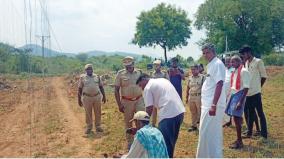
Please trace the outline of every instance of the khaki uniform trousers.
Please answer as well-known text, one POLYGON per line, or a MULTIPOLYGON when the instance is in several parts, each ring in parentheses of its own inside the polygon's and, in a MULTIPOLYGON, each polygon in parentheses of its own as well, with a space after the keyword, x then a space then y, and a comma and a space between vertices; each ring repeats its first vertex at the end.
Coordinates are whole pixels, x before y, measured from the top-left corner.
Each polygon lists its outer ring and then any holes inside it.
POLYGON ((191 114, 192 122, 192 126, 197 127, 198 122, 199 123, 201 111, 201 96, 191 96, 190 94, 189 102, 189 106, 191 114))
POLYGON ((95 118, 95 124, 96 128, 100 127, 101 123, 101 96, 100 94, 94 97, 90 97, 85 95, 82 96, 82 101, 85 111, 86 119, 87 129, 90 130, 93 128, 93 117, 92 113, 94 110, 95 118))
MULTIPOLYGON (((138 100, 134 101, 127 100, 125 99, 121 99, 121 102, 124 107, 124 115, 125 125, 125 129, 131 128, 132 127, 132 123, 128 121, 132 120, 134 115, 137 111, 145 111, 145 107, 143 99, 143 97, 140 97, 138 100)), ((134 136, 126 133, 126 138, 128 145, 131 144, 132 144, 134 138, 132 137, 134 136)))

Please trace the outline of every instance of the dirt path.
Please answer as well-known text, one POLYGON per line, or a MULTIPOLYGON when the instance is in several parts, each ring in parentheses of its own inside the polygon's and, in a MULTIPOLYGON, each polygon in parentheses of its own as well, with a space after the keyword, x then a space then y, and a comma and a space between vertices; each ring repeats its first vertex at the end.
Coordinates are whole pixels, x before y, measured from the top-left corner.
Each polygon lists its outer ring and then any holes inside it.
POLYGON ((92 141, 83 134, 84 130, 84 124, 85 126, 84 119, 79 117, 78 118, 78 113, 76 113, 72 110, 71 105, 75 103, 72 103, 72 104, 68 102, 68 99, 65 88, 63 78, 59 77, 55 77, 57 78, 53 78, 51 84, 52 88, 54 88, 55 97, 57 97, 53 100, 58 101, 57 106, 61 112, 63 117, 64 117, 64 126, 68 135, 68 140, 70 140, 66 146, 72 149, 76 149, 77 153, 74 157, 90 157, 90 155, 92 155, 91 151, 90 153, 92 141))
MULTIPOLYGON (((35 151, 35 145, 39 144, 37 141, 38 137, 37 132, 39 131, 35 124, 39 121, 35 121, 36 117, 35 116, 39 113, 39 109, 41 106, 42 102, 35 99, 39 99, 43 96, 43 92, 38 90, 34 90, 33 92, 28 91, 22 88, 27 88, 29 84, 28 82, 23 82, 23 87, 19 87, 15 89, 3 92, 1 92, 1 106, 6 108, 10 111, 2 111, 0 115, 0 128, 1 126, 0 133, 0 157, 23 157, 32 156, 32 151, 35 151)), ((34 86, 33 84, 30 85, 34 86)), ((32 90, 33 88, 29 89, 32 90)))
POLYGON ((77 103, 70 102, 66 91, 65 81, 63 77, 55 77, 53 78, 46 78, 45 80, 38 78, 36 79, 32 79, 30 84, 26 81, 22 81, 20 89, 12 91, 0 92, 0 118, 0 157, 81 157, 87 157, 102 156, 95 153, 93 146, 99 139, 96 138, 97 133, 93 136, 85 136, 84 133, 85 121, 83 108, 78 108, 77 103), (29 90, 26 89, 30 86, 29 90))

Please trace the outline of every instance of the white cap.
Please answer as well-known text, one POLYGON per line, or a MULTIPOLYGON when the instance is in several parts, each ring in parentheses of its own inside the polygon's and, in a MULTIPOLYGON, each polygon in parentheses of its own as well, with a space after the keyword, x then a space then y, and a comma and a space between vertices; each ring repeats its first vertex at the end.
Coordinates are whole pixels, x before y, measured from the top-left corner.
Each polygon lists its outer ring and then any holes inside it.
POLYGON ((134 60, 134 58, 130 56, 126 56, 122 61, 124 66, 128 66, 133 64, 134 60))
POLYGON ((84 68, 85 68, 85 70, 89 68, 93 68, 92 64, 86 64, 84 68))
POLYGON ((131 122, 135 120, 140 120, 149 121, 150 119, 150 117, 147 112, 143 111, 139 111, 135 113, 133 119, 132 119, 128 122, 131 122))
POLYGON ((156 60, 152 63, 155 64, 160 65, 161 64, 161 60, 156 60))

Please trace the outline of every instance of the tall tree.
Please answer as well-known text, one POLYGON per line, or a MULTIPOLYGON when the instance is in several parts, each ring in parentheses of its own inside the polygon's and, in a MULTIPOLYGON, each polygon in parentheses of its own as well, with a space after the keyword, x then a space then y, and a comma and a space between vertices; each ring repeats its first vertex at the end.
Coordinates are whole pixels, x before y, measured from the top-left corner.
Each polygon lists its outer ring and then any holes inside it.
POLYGON ((261 54, 268 52, 277 47, 280 49, 284 46, 284 0, 249 0, 251 1, 243 0, 208 0, 199 7, 196 17, 195 26, 199 29, 207 29, 207 39, 205 39, 199 43, 210 42, 216 44, 218 52, 225 52, 225 40, 227 36, 228 42, 228 46, 230 50, 239 49, 243 44, 247 44, 251 45, 255 52, 261 54))
POLYGON ((137 44, 140 47, 146 46, 147 47, 153 47, 160 46, 164 51, 165 60, 167 63, 167 50, 173 50, 179 47, 185 46, 188 44, 187 39, 189 39, 191 34, 191 30, 190 26, 191 22, 187 17, 187 13, 183 10, 172 5, 167 5, 164 3, 162 3, 157 6, 149 11, 144 11, 138 16, 138 20, 136 24, 136 32, 132 41, 133 44, 137 44))

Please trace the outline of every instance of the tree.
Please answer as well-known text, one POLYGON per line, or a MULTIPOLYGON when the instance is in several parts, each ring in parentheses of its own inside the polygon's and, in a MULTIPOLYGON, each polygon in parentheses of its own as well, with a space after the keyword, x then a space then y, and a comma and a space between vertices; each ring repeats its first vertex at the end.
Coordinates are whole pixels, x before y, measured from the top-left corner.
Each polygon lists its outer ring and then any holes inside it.
POLYGON ((194 59, 190 56, 186 59, 187 63, 193 63, 194 61, 194 59))
POLYGON ((147 64, 152 64, 152 58, 150 56, 142 55, 141 60, 138 60, 140 61, 136 64, 138 68, 147 68, 147 64))
POLYGON ((9 55, 7 50, 1 42, 0 44, 0 73, 5 73, 6 71, 6 66, 7 68, 6 63, 6 62, 8 59, 9 55))
POLYGON ((249 1, 245 0, 208 0, 199 7, 196 17, 195 26, 199 29, 207 29, 207 39, 205 39, 199 43, 210 42, 215 44, 217 48, 217 52, 225 52, 225 42, 227 36, 228 42, 228 46, 230 50, 238 50, 242 45, 246 44, 251 45, 255 53, 262 54, 269 52, 277 47, 280 51, 284 44, 284 0, 253 0, 249 1))
POLYGON ((121 65, 117 64, 112 64, 112 70, 116 72, 116 73, 123 68, 121 65))
POLYGON ((187 17, 187 13, 183 10, 174 6, 170 5, 166 5, 165 3, 161 3, 156 7, 147 12, 143 11, 138 17, 138 20, 136 24, 136 32, 133 40, 132 38, 132 43, 137 45, 140 47, 146 46, 147 47, 153 47, 160 46, 164 51, 165 60, 167 63, 167 50, 173 50, 179 47, 185 46, 188 44, 187 39, 189 39, 191 34, 191 30, 190 26, 191 22, 187 17))
POLYGON ((88 55, 84 53, 79 53, 81 54, 76 55, 76 58, 80 60, 81 62, 85 62, 87 60, 88 56, 88 55))

